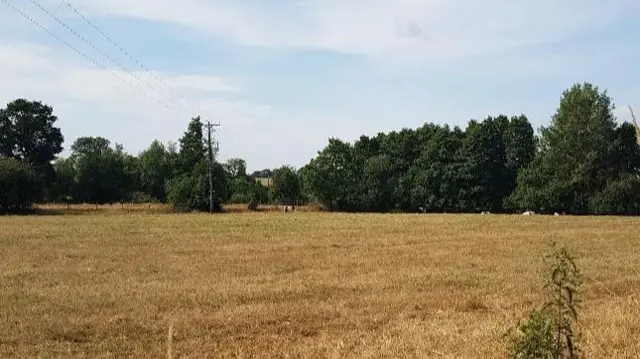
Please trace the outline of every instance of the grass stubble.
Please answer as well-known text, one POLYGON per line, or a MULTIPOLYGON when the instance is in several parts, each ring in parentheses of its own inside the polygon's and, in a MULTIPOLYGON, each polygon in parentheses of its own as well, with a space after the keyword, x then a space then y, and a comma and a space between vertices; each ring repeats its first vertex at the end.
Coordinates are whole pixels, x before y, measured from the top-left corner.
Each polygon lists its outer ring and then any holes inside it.
POLYGON ((585 277, 578 327, 583 331, 582 349, 589 358, 635 358, 640 354, 640 247, 637 243, 640 222, 635 218, 449 215, 386 215, 303 213, 170 214, 112 210, 95 215, 0 217, 0 357, 172 358, 191 357, 327 358, 350 357, 496 358, 506 356, 503 334, 542 300, 540 257, 554 240, 571 248, 585 277))

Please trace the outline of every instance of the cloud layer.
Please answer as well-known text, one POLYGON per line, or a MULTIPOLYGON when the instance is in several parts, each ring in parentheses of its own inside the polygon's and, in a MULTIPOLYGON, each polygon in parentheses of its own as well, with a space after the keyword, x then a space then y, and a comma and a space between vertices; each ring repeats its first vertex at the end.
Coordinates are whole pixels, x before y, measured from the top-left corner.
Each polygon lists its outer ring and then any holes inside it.
POLYGON ((310 48, 389 57, 414 56, 416 60, 444 60, 465 55, 500 52, 537 43, 561 41, 584 30, 605 26, 618 19, 619 15, 640 9, 640 3, 633 0, 617 0, 606 2, 595 0, 545 0, 517 2, 505 0, 336 0, 280 1, 184 0, 177 6, 175 0, 156 0, 151 8, 147 0, 75 0, 77 4, 94 16, 109 17, 128 17, 174 24, 196 29, 216 38, 225 39, 247 45, 281 48, 310 48))

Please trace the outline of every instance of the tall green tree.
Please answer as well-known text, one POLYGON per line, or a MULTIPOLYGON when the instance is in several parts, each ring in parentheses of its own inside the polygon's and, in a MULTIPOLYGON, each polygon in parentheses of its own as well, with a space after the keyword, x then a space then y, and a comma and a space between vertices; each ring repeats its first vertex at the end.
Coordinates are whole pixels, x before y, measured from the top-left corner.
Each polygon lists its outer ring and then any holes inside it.
POLYGON ((295 169, 289 166, 282 166, 274 171, 273 178, 274 182, 274 191, 276 199, 277 200, 284 204, 295 204, 300 197, 301 191, 300 180, 295 169))
POLYGON ((359 177, 355 168, 354 155, 353 147, 350 144, 335 138, 331 138, 328 145, 313 159, 309 163, 305 172, 306 176, 306 182, 309 186, 310 192, 316 199, 330 210, 354 211, 358 208, 354 204, 355 200, 354 198, 357 194, 357 185, 359 177))
POLYGON ((67 202, 74 201, 78 196, 77 192, 78 190, 75 180, 76 174, 75 164, 73 160, 69 158, 58 158, 53 164, 56 174, 56 178, 53 185, 53 200, 67 202))
POLYGON ((467 184, 468 193, 466 199, 465 210, 476 212, 484 210, 489 210, 495 212, 501 211, 503 199, 510 189, 506 182, 505 153, 505 143, 503 135, 508 124, 507 116, 499 116, 495 118, 490 116, 481 122, 471 121, 466 130, 462 151, 466 161, 462 174, 467 184))
POLYGON ((512 117, 504 130, 503 136, 505 155, 505 164, 508 172, 509 180, 514 186, 518 171, 528 166, 535 156, 536 152, 536 139, 533 127, 528 119, 525 115, 521 115, 512 117))
POLYGON ((362 199, 363 199, 362 207, 370 211, 383 212, 387 212, 393 209, 396 203, 395 199, 394 185, 397 181, 398 175, 395 171, 395 164, 391 156, 384 154, 371 156, 365 160, 364 167, 362 174, 362 184, 365 188, 362 199))
POLYGON ((22 161, 12 158, 4 158, 0 157, 0 213, 17 213, 29 209, 36 198, 38 184, 31 167, 22 161))
POLYGON ((468 190, 466 194, 464 210, 476 212, 486 210, 494 212, 502 212, 504 208, 504 200, 515 190, 517 174, 519 170, 529 164, 535 153, 535 139, 533 129, 525 115, 515 116, 510 119, 503 115, 494 117, 490 116, 481 122, 471 121, 465 132, 465 136, 461 150, 465 162, 460 175, 468 184, 464 187, 468 190))
POLYGON ((203 135, 203 124, 199 116, 194 118, 189 122, 187 130, 179 141, 180 143, 179 167, 182 174, 191 172, 202 160, 207 158, 208 152, 208 148, 205 144, 205 141, 203 135))
POLYGON ((457 127, 451 128, 447 125, 435 128, 431 137, 423 146, 421 153, 412 170, 415 174, 411 191, 414 205, 418 205, 428 212, 461 212, 465 207, 463 198, 467 197, 467 183, 461 174, 465 164, 461 151, 465 133, 457 127))
POLYGON ((60 129, 54 125, 58 119, 53 113, 53 108, 38 101, 31 101, 21 98, 8 103, 5 108, 0 109, 0 157, 13 158, 21 160, 30 165, 43 185, 41 192, 49 190, 54 179, 55 173, 51 163, 62 150, 62 146, 64 139, 60 129))
POLYGON ((29 101, 25 99, 17 99, 7 104, 5 108, 0 110, 0 155, 11 158, 15 158, 23 160, 35 167, 41 167, 51 163, 62 150, 63 137, 59 128, 54 126, 58 119, 53 113, 53 108, 38 101, 29 101))
POLYGON ((533 209, 544 212, 563 211, 578 214, 589 213, 591 197, 603 189, 609 181, 619 177, 624 170, 620 163, 622 151, 612 145, 620 139, 613 112, 614 106, 606 91, 601 91, 598 87, 588 83, 575 84, 563 92, 559 107, 553 116, 550 126, 541 129, 540 152, 527 168, 520 173, 516 190, 510 199, 511 204, 520 209, 533 209))
POLYGON ((165 188, 168 202, 177 210, 186 210, 209 211, 209 181, 208 173, 211 166, 213 183, 213 211, 222 211, 222 204, 230 199, 231 193, 230 177, 221 164, 216 161, 210 161, 208 154, 208 149, 205 145, 202 133, 202 125, 199 116, 191 120, 184 135, 180 140, 180 152, 178 158, 179 172, 166 183, 165 188))
POLYGON ((246 161, 240 158, 231 158, 226 161, 223 166, 230 179, 232 194, 230 199, 231 203, 249 203, 254 199, 256 207, 262 198, 260 195, 262 193, 262 189, 256 186, 264 187, 261 184, 257 183, 255 179, 251 178, 247 173, 246 161))
POLYGON ((110 145, 110 141, 101 137, 82 137, 77 139, 71 147, 72 153, 70 158, 76 171, 75 178, 78 199, 90 203, 113 203, 127 199, 129 185, 133 180, 127 168, 127 156, 124 152, 122 147, 118 145, 113 149, 110 145))
POLYGON ((173 175, 173 165, 170 152, 161 142, 154 140, 149 147, 139 154, 138 158, 139 174, 141 190, 155 200, 165 201, 166 197, 165 184, 173 175))
POLYGON ((243 178, 247 177, 247 165, 245 160, 240 158, 232 158, 227 160, 223 166, 232 178, 238 178, 242 177, 243 178))

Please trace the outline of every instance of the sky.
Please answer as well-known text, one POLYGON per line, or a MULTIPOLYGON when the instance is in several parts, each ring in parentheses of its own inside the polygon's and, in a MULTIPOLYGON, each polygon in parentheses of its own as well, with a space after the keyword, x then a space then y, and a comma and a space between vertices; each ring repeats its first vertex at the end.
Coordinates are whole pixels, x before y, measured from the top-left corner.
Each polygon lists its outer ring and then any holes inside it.
POLYGON ((41 101, 53 107, 65 139, 65 156, 76 137, 101 136, 123 145, 128 152, 136 155, 156 139, 165 143, 178 140, 194 115, 221 124, 217 131, 220 161, 236 157, 245 158, 249 171, 286 165, 302 167, 334 137, 347 141, 407 127, 416 128, 427 122, 465 127, 468 121, 498 114, 513 115, 526 114, 536 129, 549 123, 563 91, 575 83, 588 81, 607 91, 614 101, 619 122, 630 120, 627 104, 640 110, 640 41, 640 2, 636 0, 523 0, 53 0, 0 0, 0 107, 17 98, 41 101))

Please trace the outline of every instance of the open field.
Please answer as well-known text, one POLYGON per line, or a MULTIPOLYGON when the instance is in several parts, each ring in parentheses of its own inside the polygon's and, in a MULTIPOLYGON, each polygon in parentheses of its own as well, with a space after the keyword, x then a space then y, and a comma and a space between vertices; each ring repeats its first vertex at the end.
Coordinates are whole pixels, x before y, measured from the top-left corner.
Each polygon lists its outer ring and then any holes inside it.
POLYGON ((585 354, 591 358, 638 358, 640 353, 640 221, 635 218, 449 215, 360 215, 317 213, 240 213, 219 215, 122 212, 114 210, 95 215, 0 217, 0 357, 104 357, 167 358, 168 328, 173 326, 172 357, 237 357, 279 358, 284 357, 381 357, 504 358, 503 333, 541 300, 541 255, 553 240, 565 243, 578 255, 578 264, 587 277, 583 290, 584 305, 579 317, 585 354))

